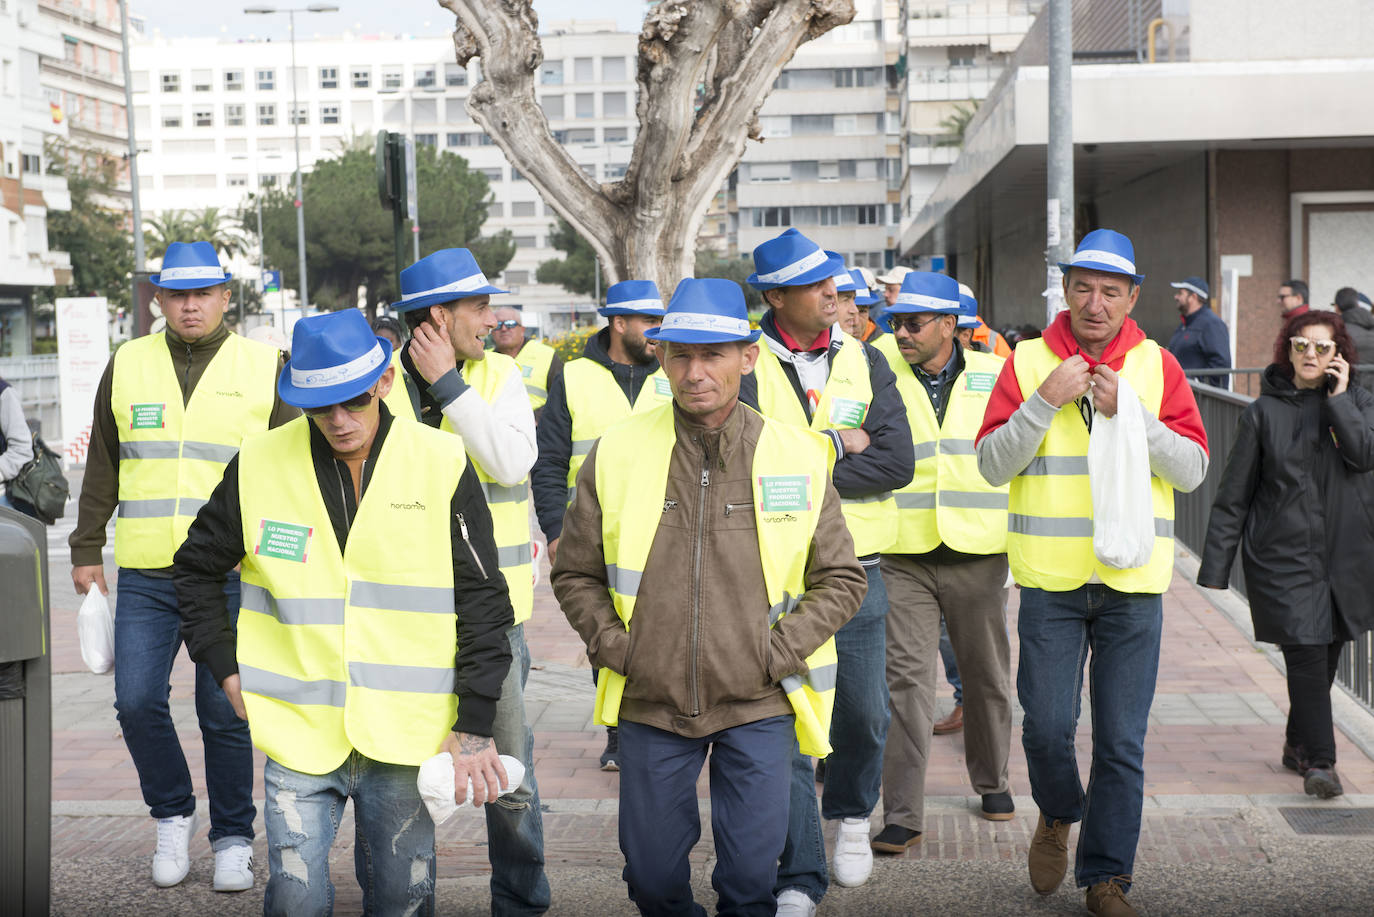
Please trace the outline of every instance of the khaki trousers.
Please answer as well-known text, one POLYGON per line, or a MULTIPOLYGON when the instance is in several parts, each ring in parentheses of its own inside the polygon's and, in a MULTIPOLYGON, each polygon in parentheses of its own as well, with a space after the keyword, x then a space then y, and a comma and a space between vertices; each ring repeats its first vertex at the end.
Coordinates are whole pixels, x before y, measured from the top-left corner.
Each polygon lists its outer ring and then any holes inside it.
POLYGON ((978 795, 1008 791, 1008 760, 1012 709, 1009 643, 1005 619, 1007 559, 1003 553, 960 564, 934 564, 895 554, 882 556, 882 573, 890 594, 887 624, 886 668, 890 697, 891 720, 884 754, 882 783, 885 824, 896 824, 915 831, 923 831, 925 779, 933 726, 939 657, 940 618, 943 614, 963 682, 965 756, 971 785, 978 795))

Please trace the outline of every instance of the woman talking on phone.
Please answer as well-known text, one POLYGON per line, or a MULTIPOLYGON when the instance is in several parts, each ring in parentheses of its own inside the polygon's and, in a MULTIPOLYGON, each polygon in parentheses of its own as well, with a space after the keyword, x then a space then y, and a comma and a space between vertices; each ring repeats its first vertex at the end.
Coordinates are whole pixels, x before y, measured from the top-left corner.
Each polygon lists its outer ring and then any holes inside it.
POLYGON ((1303 776, 1305 793, 1326 799, 1344 792, 1335 770, 1336 752, 1330 694, 1342 645, 1374 627, 1374 474, 1374 396, 1350 381, 1357 355, 1340 317, 1334 312, 1312 311, 1289 318, 1274 346, 1273 363, 1264 371, 1261 394, 1243 413, 1211 514, 1197 583, 1205 587, 1226 589, 1236 552, 1240 548, 1256 639, 1280 645, 1285 660, 1290 707, 1281 764, 1303 776))

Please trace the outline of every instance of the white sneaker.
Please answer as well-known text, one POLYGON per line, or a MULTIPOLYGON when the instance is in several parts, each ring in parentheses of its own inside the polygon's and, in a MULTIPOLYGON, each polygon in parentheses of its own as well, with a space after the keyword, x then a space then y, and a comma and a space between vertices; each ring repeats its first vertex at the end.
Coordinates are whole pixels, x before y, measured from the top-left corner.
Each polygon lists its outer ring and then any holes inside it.
POLYGON ((182 883, 189 871, 189 842, 197 827, 197 817, 195 813, 188 816, 177 816, 157 820, 157 844, 152 863, 152 875, 155 886, 170 887, 182 883))
POLYGON ((215 852, 215 868, 213 880, 213 889, 218 892, 235 892, 249 890, 253 887, 254 881, 252 870, 252 846, 245 844, 240 844, 221 849, 215 852))
POLYGON ((812 917, 816 912, 816 903, 803 891, 794 888, 785 890, 778 895, 776 917, 812 917))
POLYGON ((846 887, 857 887, 862 885, 870 878, 873 868, 873 856, 869 835, 870 824, 868 818, 844 818, 840 825, 835 849, 833 874, 837 884, 846 887))

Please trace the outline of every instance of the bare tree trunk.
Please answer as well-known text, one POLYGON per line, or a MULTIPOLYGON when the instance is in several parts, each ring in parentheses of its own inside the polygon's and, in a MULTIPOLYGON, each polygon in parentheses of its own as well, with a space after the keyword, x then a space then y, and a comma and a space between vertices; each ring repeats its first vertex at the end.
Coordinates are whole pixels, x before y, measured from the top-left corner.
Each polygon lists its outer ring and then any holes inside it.
POLYGON ((483 79, 472 88, 466 109, 549 204, 587 240, 599 256, 609 282, 630 279, 653 279, 665 294, 693 271, 696 236, 710 202, 740 158, 749 138, 759 139, 757 113, 779 73, 799 45, 853 19, 853 0, 665 0, 648 12, 639 41, 637 76, 639 128, 625 176, 618 182, 601 184, 588 177, 552 135, 535 95, 536 79, 543 57, 532 0, 437 0, 457 16, 454 40, 457 62, 464 65, 475 57, 481 60, 483 79))

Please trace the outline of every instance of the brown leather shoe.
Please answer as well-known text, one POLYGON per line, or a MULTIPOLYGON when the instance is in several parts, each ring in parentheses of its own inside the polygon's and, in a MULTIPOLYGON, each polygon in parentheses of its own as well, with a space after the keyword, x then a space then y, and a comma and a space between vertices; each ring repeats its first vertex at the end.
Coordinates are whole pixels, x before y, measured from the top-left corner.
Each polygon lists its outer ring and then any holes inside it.
POLYGON ((936 722, 933 727, 933 734, 942 735, 958 732, 963 728, 963 709, 961 705, 956 705, 948 716, 936 722))
POLYGON ((1037 829, 1030 844, 1028 856, 1028 867, 1031 883, 1036 892, 1043 896, 1052 894, 1060 885, 1067 870, 1068 858, 1068 839, 1071 825, 1067 822, 1057 820, 1050 822, 1042 812, 1038 817, 1037 829))
POLYGON ((1089 912, 1100 917, 1136 917, 1137 911, 1128 902, 1122 882, 1130 883, 1130 876, 1118 876, 1090 887, 1086 894, 1086 906, 1089 912))

